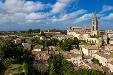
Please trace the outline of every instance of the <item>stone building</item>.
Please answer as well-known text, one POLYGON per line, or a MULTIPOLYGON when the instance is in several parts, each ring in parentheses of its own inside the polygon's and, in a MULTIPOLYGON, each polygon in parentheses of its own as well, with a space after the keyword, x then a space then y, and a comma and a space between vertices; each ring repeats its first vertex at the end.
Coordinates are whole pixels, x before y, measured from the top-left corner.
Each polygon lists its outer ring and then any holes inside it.
POLYGON ((77 27, 69 27, 71 28, 67 30, 67 35, 70 35, 76 37, 80 40, 85 40, 86 42, 88 38, 89 39, 92 41, 95 41, 97 43, 100 41, 97 41, 101 39, 99 38, 95 38, 95 39, 90 37, 90 35, 97 35, 99 33, 98 28, 98 22, 95 12, 93 15, 92 24, 91 28, 87 28, 77 27), (92 39, 90 39, 90 38, 91 38, 92 39))

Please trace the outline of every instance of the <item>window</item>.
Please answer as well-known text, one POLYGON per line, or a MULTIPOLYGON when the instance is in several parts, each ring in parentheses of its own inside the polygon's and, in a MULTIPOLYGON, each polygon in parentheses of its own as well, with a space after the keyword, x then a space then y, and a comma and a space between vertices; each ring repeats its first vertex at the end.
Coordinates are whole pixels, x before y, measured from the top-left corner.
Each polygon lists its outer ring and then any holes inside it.
POLYGON ((94 27, 93 25, 93 29, 94 31, 94 27))

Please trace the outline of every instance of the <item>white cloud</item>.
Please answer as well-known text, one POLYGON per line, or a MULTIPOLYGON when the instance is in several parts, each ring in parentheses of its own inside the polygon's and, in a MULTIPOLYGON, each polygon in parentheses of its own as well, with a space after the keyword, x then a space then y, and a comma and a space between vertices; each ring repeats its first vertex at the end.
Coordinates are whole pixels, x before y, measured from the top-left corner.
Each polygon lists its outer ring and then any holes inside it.
POLYGON ((105 16, 100 19, 107 20, 113 20, 113 13, 111 13, 107 16, 105 16))
POLYGON ((68 5, 66 4, 61 2, 57 2, 53 7, 52 11, 53 13, 57 13, 63 11, 63 9, 68 5))
POLYGON ((103 13, 108 11, 113 10, 113 6, 108 5, 104 5, 101 12, 99 13, 103 13))
POLYGON ((75 0, 59 0, 57 1, 67 3, 77 1, 75 0))
POLYGON ((3 4, 1 1, 0 6, 0 16, 1 18, 0 23, 6 23, 10 24, 11 22, 12 24, 19 23, 17 24, 24 23, 34 23, 32 22, 39 23, 37 22, 47 23, 47 24, 52 22, 56 20, 57 21, 65 21, 73 18, 81 14, 85 13, 85 10, 79 10, 68 14, 64 14, 56 18, 57 17, 53 18, 51 16, 55 15, 53 14, 56 13, 63 11, 65 8, 66 7, 72 2, 76 1, 74 0, 57 0, 57 2, 52 6, 52 10, 51 11, 47 13, 48 12, 39 12, 39 10, 42 10, 46 8, 51 8, 51 5, 49 4, 44 4, 40 2, 36 2, 23 0, 5 0, 5 1, 3 4))
POLYGON ((24 1, 22 0, 6 0, 3 6, 3 8, 9 12, 16 12, 23 11, 22 8, 23 10, 24 1))
POLYGON ((76 11, 71 13, 62 15, 61 17, 57 18, 54 17, 53 20, 53 22, 62 21, 69 21, 76 18, 80 15, 86 13, 86 10, 81 9, 81 10, 76 11))
POLYGON ((7 24, 12 23, 13 24, 14 23, 18 23, 16 24, 20 23, 18 24, 23 23, 29 22, 27 21, 30 20, 35 20, 35 22, 37 18, 37 20, 40 19, 45 18, 49 16, 49 14, 47 13, 39 13, 41 12, 34 13, 35 11, 42 10, 49 7, 51 5, 49 4, 44 4, 40 2, 27 1, 23 0, 6 0, 4 3, 0 2, 0 20, 1 18, 0 22, 1 24, 5 23, 9 23, 7 24))
POLYGON ((77 0, 58 0, 53 6, 51 13, 52 12, 53 13, 57 13, 61 12, 70 4, 75 1, 77 0))
POLYGON ((3 15, 5 14, 0 14, 0 19, 1 17, 0 23, 2 24, 9 23, 13 23, 11 24, 15 23, 19 24, 20 23, 25 23, 25 18, 26 14, 24 13, 15 13, 13 14, 7 14, 3 15))
POLYGON ((44 8, 48 8, 51 6, 48 4, 44 4, 40 2, 27 1, 23 0, 6 0, 5 3, 1 3, 0 5, 1 7, 0 8, 4 9, 5 10, 10 13, 21 12, 26 12, 27 13, 36 11, 46 9, 44 8))
POLYGON ((75 23, 81 22, 84 21, 91 19, 92 19, 92 14, 85 14, 80 17, 76 19, 75 23))
POLYGON ((41 19, 46 18, 51 14, 47 13, 33 13, 35 12, 31 13, 28 15, 26 17, 27 20, 37 20, 41 19))
POLYGON ((24 5, 24 10, 33 12, 34 11, 41 10, 45 8, 48 8, 49 6, 49 4, 42 4, 41 2, 37 2, 27 1, 24 5))

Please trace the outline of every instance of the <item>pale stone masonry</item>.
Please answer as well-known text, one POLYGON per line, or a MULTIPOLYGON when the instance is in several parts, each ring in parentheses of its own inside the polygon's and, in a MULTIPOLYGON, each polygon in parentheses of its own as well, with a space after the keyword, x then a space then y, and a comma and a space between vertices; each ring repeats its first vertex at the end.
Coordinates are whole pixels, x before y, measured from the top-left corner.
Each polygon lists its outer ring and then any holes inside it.
POLYGON ((100 38, 95 38, 97 37, 91 38, 90 35, 98 35, 96 34, 100 33, 98 29, 98 22, 95 12, 93 15, 92 25, 91 28, 87 28, 75 27, 69 27, 71 28, 67 30, 67 35, 72 35, 70 36, 76 37, 80 40, 83 40, 87 42, 89 41, 93 42, 92 41, 95 43, 101 43, 102 41, 102 39, 100 38))
POLYGON ((85 55, 90 56, 91 56, 100 50, 96 45, 87 45, 89 46, 82 45, 81 48, 82 51, 85 55))
POLYGON ((67 51, 66 51, 62 53, 65 59, 72 62, 74 64, 78 65, 82 63, 82 55, 80 54, 75 53, 67 51))

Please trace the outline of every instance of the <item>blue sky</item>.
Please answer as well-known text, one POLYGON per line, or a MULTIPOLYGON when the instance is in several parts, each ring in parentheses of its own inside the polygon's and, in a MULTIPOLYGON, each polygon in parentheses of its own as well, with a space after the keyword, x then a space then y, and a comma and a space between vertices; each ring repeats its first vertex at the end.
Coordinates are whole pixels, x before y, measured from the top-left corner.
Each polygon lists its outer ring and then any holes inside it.
POLYGON ((91 26, 92 14, 94 12, 96 13, 99 21, 99 28, 102 29, 113 29, 113 0, 0 0, 0 31, 20 30, 33 29, 50 29, 54 28, 61 29, 66 29, 71 26, 78 26, 85 27, 89 27, 91 26))

